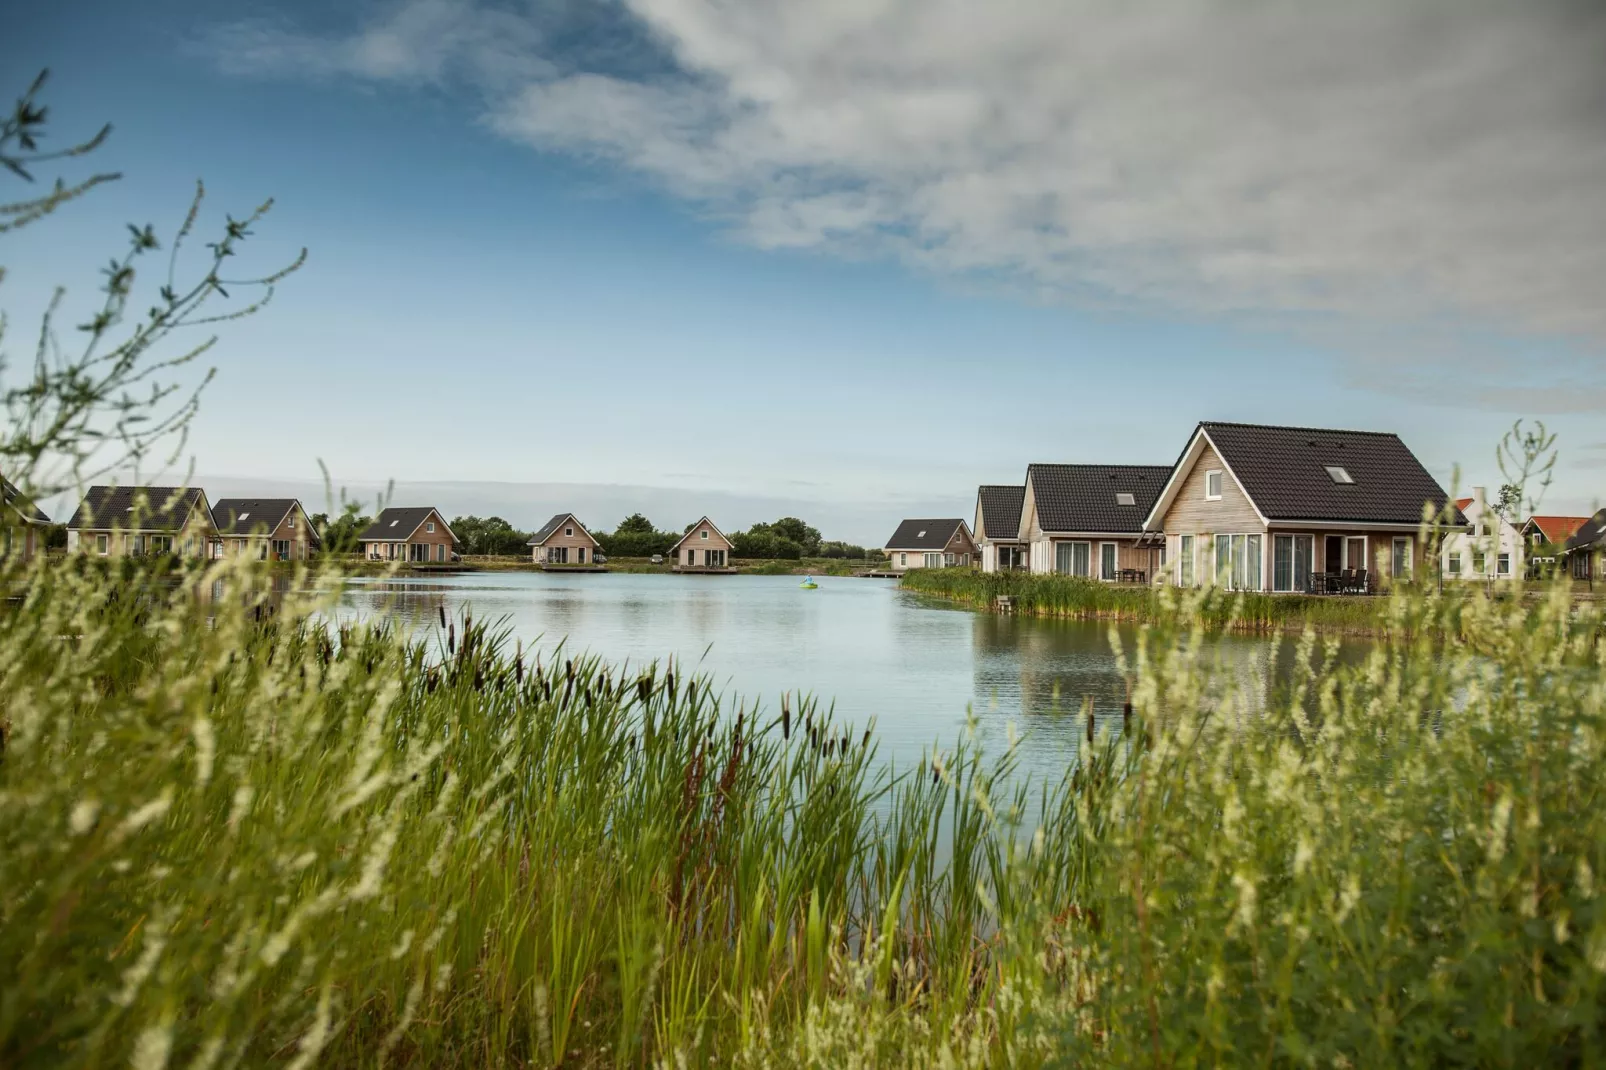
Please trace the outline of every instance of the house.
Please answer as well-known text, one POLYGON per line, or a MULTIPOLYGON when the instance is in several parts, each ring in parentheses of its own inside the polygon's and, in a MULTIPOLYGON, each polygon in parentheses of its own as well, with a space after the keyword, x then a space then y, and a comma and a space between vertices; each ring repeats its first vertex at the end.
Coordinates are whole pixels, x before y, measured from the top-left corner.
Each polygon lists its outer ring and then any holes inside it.
POLYGON ((385 510, 357 537, 363 556, 371 560, 401 561, 417 563, 443 563, 450 560, 457 540, 439 511, 431 507, 392 507, 385 510))
POLYGON ((211 558, 216 541, 216 528, 205 492, 198 488, 92 486, 68 523, 68 551, 103 557, 160 555, 211 558))
POLYGON ((1606 508, 1598 511, 1565 541, 1564 550, 1572 578, 1592 581, 1596 576, 1601 576, 1606 565, 1606 508))
POLYGON ((1587 516, 1543 516, 1535 515, 1527 518, 1519 531, 1530 554, 1551 553, 1561 552, 1569 538, 1592 519, 1587 516))
POLYGON ((0 557, 9 558, 17 554, 24 563, 43 551, 45 533, 51 522, 49 517, 8 480, 0 476, 0 557))
POLYGON ((1483 581, 1499 579, 1507 580, 1524 575, 1526 564, 1526 545, 1518 528, 1489 505, 1485 487, 1473 487, 1473 497, 1457 499, 1455 505, 1467 521, 1468 530, 1446 533, 1441 546, 1441 567, 1444 578, 1483 581))
POLYGON ((298 499, 253 499, 235 498, 218 500, 212 507, 212 514, 217 527, 219 556, 244 556, 255 559, 280 561, 305 560, 321 548, 321 538, 298 499))
POLYGON ((885 546, 893 571, 901 572, 917 568, 970 567, 977 553, 977 546, 965 521, 959 518, 939 519, 907 519, 901 522, 885 546))
POLYGON ((1020 517, 1025 491, 1024 485, 983 485, 978 488, 974 533, 983 572, 1010 571, 1027 567, 1026 545, 1020 541, 1020 517))
POLYGON ((1170 467, 1142 465, 1033 464, 1028 467, 1018 537, 1028 547, 1029 567, 1035 573, 1055 573, 1114 581, 1148 582, 1158 576, 1165 559, 1165 543, 1159 534, 1145 532, 1144 523, 1171 473, 1170 467))
POLYGON ((1145 523, 1145 530, 1165 533, 1169 579, 1183 587, 1217 583, 1240 590, 1336 592, 1374 590, 1381 574, 1401 581, 1434 562, 1423 560, 1417 538, 1425 513, 1449 529, 1464 527, 1464 519, 1443 490, 1400 439, 1392 433, 1204 422, 1192 433, 1145 523))
POLYGON ((595 564, 600 544, 571 512, 554 515, 526 544, 531 547, 532 561, 537 564, 558 566, 595 564))
POLYGON ((733 544, 712 522, 708 517, 704 516, 689 528, 683 536, 670 549, 668 554, 674 571, 718 572, 735 571, 728 566, 733 544))

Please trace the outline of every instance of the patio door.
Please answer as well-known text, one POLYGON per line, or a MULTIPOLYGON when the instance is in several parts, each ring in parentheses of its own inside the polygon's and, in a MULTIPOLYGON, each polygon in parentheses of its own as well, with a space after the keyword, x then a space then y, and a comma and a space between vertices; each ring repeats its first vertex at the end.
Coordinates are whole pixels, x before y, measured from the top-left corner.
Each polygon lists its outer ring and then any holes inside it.
POLYGON ((1323 570, 1332 573, 1340 572, 1344 567, 1344 537, 1335 535, 1327 535, 1324 540, 1325 549, 1323 565, 1323 570))
POLYGON ((1368 569, 1367 556, 1367 540, 1363 537, 1353 537, 1346 538, 1345 567, 1352 570, 1368 569))

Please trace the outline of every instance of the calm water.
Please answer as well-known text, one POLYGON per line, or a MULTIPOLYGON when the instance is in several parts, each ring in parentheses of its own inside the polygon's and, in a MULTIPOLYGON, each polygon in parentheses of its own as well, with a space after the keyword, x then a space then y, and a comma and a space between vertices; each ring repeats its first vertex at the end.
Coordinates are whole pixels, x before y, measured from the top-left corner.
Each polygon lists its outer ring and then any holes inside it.
MULTIPOLYGON (((882 753, 903 767, 936 740, 951 747, 973 708, 989 752, 1004 747, 1010 722, 1027 741, 1022 756, 1028 771, 1055 773, 1073 756, 1086 727, 1080 713, 1084 697, 1091 697, 1097 717, 1119 719, 1125 691, 1104 625, 998 616, 954 608, 899 590, 894 581, 820 577, 818 590, 800 590, 798 577, 505 573, 350 581, 343 606, 357 615, 390 614, 421 628, 438 629, 438 606, 453 614, 468 607, 477 619, 504 618, 515 635, 548 656, 557 645, 640 666, 669 656, 708 675, 728 695, 775 711, 782 692, 810 692, 858 726, 875 719, 882 753)), ((1291 644, 1225 636, 1213 642, 1224 667, 1263 697, 1286 680, 1292 661, 1291 644)))

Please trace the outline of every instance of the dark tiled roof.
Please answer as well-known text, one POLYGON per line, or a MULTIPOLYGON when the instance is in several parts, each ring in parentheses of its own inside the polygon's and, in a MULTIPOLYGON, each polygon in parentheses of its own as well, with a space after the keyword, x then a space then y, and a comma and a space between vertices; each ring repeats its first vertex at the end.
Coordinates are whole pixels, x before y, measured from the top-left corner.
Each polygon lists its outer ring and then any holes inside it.
POLYGON ((1025 491, 1024 485, 982 485, 978 489, 982 530, 975 534, 994 540, 1014 540, 1018 538, 1025 491))
POLYGON ((200 488, 96 486, 90 488, 68 524, 68 529, 85 530, 103 530, 113 528, 132 528, 134 519, 138 516, 138 530, 159 531, 177 531, 182 529, 193 508, 204 495, 200 488))
POLYGON ((903 520, 886 544, 886 549, 909 550, 941 550, 946 547, 958 529, 966 526, 963 519, 909 519, 903 520))
POLYGON ((49 517, 35 504, 22 495, 19 489, 8 480, 0 479, 0 499, 3 499, 4 504, 13 508, 26 520, 33 523, 46 524, 51 523, 49 517))
POLYGON ((1565 550, 1569 552, 1587 548, 1599 548, 1606 547, 1606 509, 1599 510, 1566 541, 1565 550))
MULTIPOLYGON (((1316 520, 1416 524, 1421 521, 1424 502, 1437 511, 1444 508, 1449 497, 1397 435, 1391 433, 1203 422, 1201 427, 1261 513, 1269 520, 1316 520), (1337 483, 1325 468, 1342 466, 1354 483, 1337 483)), ((1465 523, 1457 509, 1451 521, 1465 523)))
MULTIPOLYGON (((298 499, 221 499, 212 504, 212 513, 220 535, 233 535, 268 534, 276 530, 290 512, 301 504, 298 499)), ((320 536, 308 519, 309 541, 315 544, 321 542, 320 536)))
POLYGON ((432 507, 392 507, 384 510, 358 537, 358 542, 373 541, 404 541, 417 531, 431 513, 440 514, 432 507))
POLYGON ((575 527, 579 528, 589 536, 589 533, 572 513, 562 513, 553 516, 547 523, 532 536, 526 545, 537 546, 546 542, 565 521, 572 521, 575 527))
POLYGON ((1140 534, 1147 516, 1162 492, 1172 470, 1169 466, 1133 465, 1032 464, 1028 469, 1039 526, 1045 532, 1107 533, 1140 534), (1132 505, 1123 504, 1122 494, 1131 494, 1132 505))

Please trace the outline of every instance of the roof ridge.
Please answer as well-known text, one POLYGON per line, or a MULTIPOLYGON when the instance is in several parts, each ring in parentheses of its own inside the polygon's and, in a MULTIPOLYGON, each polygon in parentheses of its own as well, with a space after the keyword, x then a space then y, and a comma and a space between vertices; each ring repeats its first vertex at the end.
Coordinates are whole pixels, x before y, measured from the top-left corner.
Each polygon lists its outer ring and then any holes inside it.
POLYGON ((1362 435, 1399 438, 1398 432, 1339 428, 1313 427, 1294 425, 1261 424, 1235 421, 1223 421, 1201 420, 1199 426, 1204 427, 1231 427, 1330 434, 1362 435))

